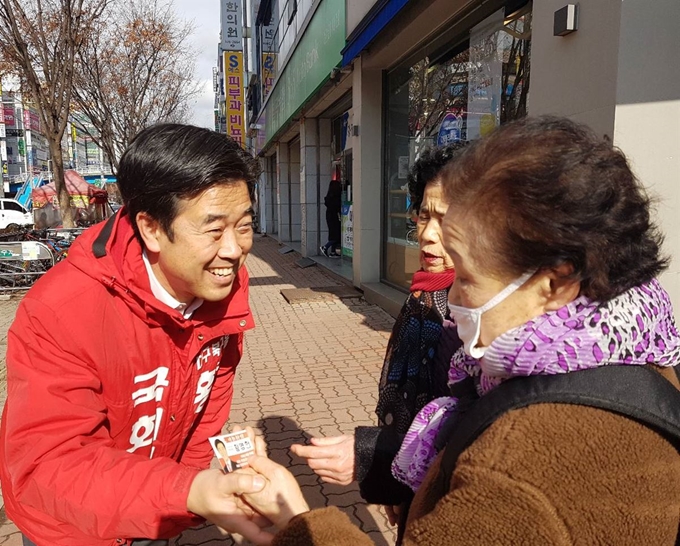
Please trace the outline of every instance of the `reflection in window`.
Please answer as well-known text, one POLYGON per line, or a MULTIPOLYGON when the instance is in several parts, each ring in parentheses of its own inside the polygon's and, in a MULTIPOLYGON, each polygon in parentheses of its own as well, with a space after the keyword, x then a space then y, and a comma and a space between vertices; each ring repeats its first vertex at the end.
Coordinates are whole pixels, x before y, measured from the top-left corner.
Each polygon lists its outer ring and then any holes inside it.
POLYGON ((506 18, 502 9, 472 28, 467 38, 436 57, 426 56, 413 65, 400 67, 388 74, 388 90, 386 126, 385 237, 383 264, 383 278, 390 283, 407 288, 413 274, 419 267, 419 251, 407 188, 408 169, 419 156, 423 149, 459 140, 474 140, 483 136, 499 125, 526 115, 530 66, 531 8, 531 4, 506 18))

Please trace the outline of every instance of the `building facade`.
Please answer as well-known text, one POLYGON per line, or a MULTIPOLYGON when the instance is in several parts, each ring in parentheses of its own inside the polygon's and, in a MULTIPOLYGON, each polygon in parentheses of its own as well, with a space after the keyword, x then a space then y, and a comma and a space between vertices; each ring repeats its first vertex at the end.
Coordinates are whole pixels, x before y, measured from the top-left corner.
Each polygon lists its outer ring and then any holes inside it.
POLYGON ((25 104, 20 94, 6 90, 0 92, 2 99, 2 115, 0 127, 0 150, 2 161, 3 192, 9 194, 24 181, 28 174, 38 173, 48 169, 49 149, 47 142, 41 130, 39 117, 35 109, 25 104))
MULTIPOLYGON (((13 196, 29 177, 41 177, 45 180, 51 179, 52 173, 51 156, 48 142, 37 109, 22 98, 21 93, 4 88, 0 84, 0 153, 2 178, 1 195, 13 196)), ((92 175, 101 178, 110 177, 112 173, 110 162, 103 151, 90 136, 76 127, 86 127, 90 135, 96 135, 95 129, 87 119, 74 113, 67 125, 62 140, 62 156, 65 169, 75 169, 84 176, 92 175)))
POLYGON ((570 5, 556 0, 308 0, 262 0, 253 14, 253 73, 248 82, 246 114, 249 142, 262 158, 266 170, 259 188, 264 220, 261 229, 352 281, 369 299, 396 313, 419 263, 406 189, 407 170, 425 147, 457 140, 475 140, 499 125, 525 115, 560 114, 585 123, 626 152, 637 175, 657 200, 657 219, 666 236, 665 251, 673 260, 662 280, 680 309, 680 232, 676 225, 680 188, 680 48, 673 22, 680 19, 680 5, 677 1, 607 0, 570 5), (342 184, 342 259, 333 261, 320 255, 319 248, 327 239, 324 199, 332 179, 342 184), (573 32, 560 32, 562 8, 576 9, 573 32))

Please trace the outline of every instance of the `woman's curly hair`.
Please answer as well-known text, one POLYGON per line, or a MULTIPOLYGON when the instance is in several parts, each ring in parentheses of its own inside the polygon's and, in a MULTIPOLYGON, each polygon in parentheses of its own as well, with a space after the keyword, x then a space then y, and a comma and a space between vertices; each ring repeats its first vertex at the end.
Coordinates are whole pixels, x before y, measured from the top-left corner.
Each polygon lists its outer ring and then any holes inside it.
POLYGON ((518 120, 503 126, 462 152, 455 162, 449 163, 441 173, 445 193, 451 204, 451 211, 467 218, 474 227, 474 257, 480 265, 505 277, 543 268, 555 268, 568 262, 574 268, 571 277, 581 282, 581 294, 598 301, 606 301, 635 286, 651 280, 667 267, 669 261, 661 255, 662 236, 650 216, 650 199, 632 171, 623 153, 585 126, 564 118, 546 116, 518 120))
POLYGON ((408 190, 411 201, 410 207, 413 212, 418 213, 423 200, 425 188, 427 184, 439 176, 442 169, 467 143, 462 141, 458 141, 444 146, 428 148, 423 151, 410 169, 408 177, 408 190))

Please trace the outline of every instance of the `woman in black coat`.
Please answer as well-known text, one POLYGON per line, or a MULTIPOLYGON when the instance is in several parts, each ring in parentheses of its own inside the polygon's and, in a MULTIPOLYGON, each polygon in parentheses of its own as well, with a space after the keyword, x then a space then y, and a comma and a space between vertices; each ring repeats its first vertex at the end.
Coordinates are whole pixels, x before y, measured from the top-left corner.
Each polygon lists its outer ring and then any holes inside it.
POLYGON ((325 197, 324 202, 326 209, 326 219, 328 230, 328 242, 320 248, 321 252, 328 257, 337 257, 341 255, 336 251, 340 247, 341 235, 341 224, 340 220, 342 187, 340 181, 336 180, 331 180, 328 191, 325 197))

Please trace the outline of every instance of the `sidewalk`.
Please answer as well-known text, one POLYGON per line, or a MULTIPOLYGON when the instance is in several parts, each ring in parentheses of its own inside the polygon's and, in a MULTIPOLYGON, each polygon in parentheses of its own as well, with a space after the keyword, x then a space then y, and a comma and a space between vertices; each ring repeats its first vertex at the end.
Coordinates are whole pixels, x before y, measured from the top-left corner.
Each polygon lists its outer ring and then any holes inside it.
MULTIPOLYGON (((273 459, 287 466, 296 476, 311 507, 339 506, 380 546, 393 545, 395 536, 380 508, 362 503, 356 486, 342 487, 323 484, 303 462, 289 452, 290 444, 304 442, 311 436, 351 433, 355 426, 374 424, 378 381, 385 349, 393 321, 387 313, 361 299, 332 300, 290 304, 280 294, 281 289, 326 287, 341 284, 317 266, 302 269, 295 265, 298 253, 279 254, 277 242, 268 237, 258 238, 247 263, 251 278, 250 296, 257 327, 246 334, 244 358, 238 368, 230 421, 225 429, 232 425, 250 425, 263 432, 273 459)), ((187 531, 170 542, 172 546, 213 546, 235 544, 231 539, 225 540, 213 526, 206 525, 187 531)), ((6 389, 4 363, 6 333, 18 301, 0 302, 0 404, 4 404, 6 389)), ((4 508, 0 513, 0 546, 21 546, 20 536, 13 525, 5 521, 4 508)))

